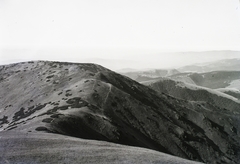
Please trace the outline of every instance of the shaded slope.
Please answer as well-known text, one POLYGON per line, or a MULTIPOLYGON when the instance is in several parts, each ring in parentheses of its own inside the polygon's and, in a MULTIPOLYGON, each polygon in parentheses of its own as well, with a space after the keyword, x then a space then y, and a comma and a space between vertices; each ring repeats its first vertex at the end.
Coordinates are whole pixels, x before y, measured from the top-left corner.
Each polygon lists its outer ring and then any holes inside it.
POLYGON ((29 62, 6 66, 0 68, 2 77, 0 84, 1 90, 1 120, 0 125, 2 131, 23 131, 27 132, 40 131, 44 131, 63 134, 82 138, 91 139, 102 140, 129 145, 138 146, 152 149, 189 159, 211 163, 219 162, 222 163, 236 163, 239 159, 239 140, 238 133, 240 129, 239 124, 239 112, 222 111, 219 114, 219 107, 204 103, 201 104, 177 99, 164 94, 159 93, 128 78, 124 77, 100 66, 92 64, 81 64, 50 62, 29 62))

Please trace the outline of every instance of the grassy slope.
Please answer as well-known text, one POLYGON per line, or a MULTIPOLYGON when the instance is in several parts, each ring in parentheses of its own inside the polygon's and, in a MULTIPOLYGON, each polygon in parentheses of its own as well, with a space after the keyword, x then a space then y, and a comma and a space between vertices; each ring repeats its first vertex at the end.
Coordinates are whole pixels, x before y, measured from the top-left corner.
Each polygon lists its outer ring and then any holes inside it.
POLYGON ((0 82, 1 88, 1 104, 3 104, 1 111, 0 126, 2 131, 22 131, 31 133, 36 131, 47 131, 84 138, 102 140, 118 143, 149 148, 164 152, 185 158, 208 162, 224 162, 233 163, 238 159, 239 152, 235 146, 239 146, 237 134, 239 130, 238 118, 227 113, 218 113, 216 107, 205 104, 205 106, 183 100, 179 100, 164 94, 160 94, 151 89, 136 82, 97 65, 89 64, 78 64, 47 62, 32 62, 0 67, 2 78, 0 82), (230 115, 231 121, 228 120, 230 115))
POLYGON ((38 133, 5 132, 0 132, 1 137, 0 140, 0 163, 5 164, 12 163, 10 164, 19 163, 29 164, 44 163, 57 163, 61 164, 66 163, 78 163, 101 164, 110 164, 133 163, 149 163, 174 164, 178 163, 185 164, 193 164, 198 162, 193 162, 183 159, 158 152, 151 150, 140 148, 120 145, 101 141, 87 140, 80 139, 67 136, 63 136, 58 134, 38 133))

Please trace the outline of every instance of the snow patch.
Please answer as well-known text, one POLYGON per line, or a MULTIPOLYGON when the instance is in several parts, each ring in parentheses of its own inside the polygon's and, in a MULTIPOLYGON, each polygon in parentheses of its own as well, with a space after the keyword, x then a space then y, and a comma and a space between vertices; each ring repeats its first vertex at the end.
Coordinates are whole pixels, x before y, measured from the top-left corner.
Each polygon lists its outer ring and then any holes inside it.
POLYGON ((235 88, 240 90, 240 79, 236 80, 233 80, 228 87, 225 88, 235 88))

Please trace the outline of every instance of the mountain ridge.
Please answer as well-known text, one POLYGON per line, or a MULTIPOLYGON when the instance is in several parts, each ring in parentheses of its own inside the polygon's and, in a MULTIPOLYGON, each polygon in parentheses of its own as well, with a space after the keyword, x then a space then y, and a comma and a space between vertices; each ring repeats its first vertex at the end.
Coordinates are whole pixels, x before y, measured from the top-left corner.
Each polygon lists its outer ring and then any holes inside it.
POLYGON ((165 94, 158 93, 150 88, 130 79, 98 65, 39 61, 40 62, 28 62, 2 67, 0 71, 2 78, 0 81, 1 93, 1 104, 3 104, 0 121, 1 119, 0 127, 2 131, 23 131, 27 132, 32 131, 57 133, 81 138, 99 140, 141 147, 149 148, 188 159, 205 162, 218 162, 235 163, 239 158, 239 153, 238 148, 239 145, 237 132, 240 130, 237 123, 238 118, 234 115, 225 112, 221 113, 216 113, 217 107, 204 103, 204 107, 196 103, 178 99, 165 94), (220 121, 215 118, 221 118, 225 121, 220 121), (228 120, 229 116, 233 121, 228 120), (234 129, 232 132, 229 127, 234 129))
POLYGON ((176 68, 181 72, 195 72, 200 73, 216 71, 223 71, 221 70, 230 71, 240 71, 240 58, 233 58, 229 59, 224 59, 212 62, 202 63, 195 64, 191 65, 183 66, 184 67, 176 68))

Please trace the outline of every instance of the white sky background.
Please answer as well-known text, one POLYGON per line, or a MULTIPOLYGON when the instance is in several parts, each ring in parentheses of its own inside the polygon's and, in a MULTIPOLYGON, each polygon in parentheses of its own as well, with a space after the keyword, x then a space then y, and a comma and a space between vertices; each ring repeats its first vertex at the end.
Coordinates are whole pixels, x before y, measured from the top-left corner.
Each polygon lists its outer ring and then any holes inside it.
POLYGON ((136 68, 171 67, 197 62, 208 61, 225 58, 240 57, 240 53, 235 52, 230 54, 226 53, 207 53, 201 54, 199 59, 199 54, 167 53, 162 52, 208 51, 221 50, 231 50, 240 51, 240 4, 239 0, 66 0, 0 0, 0 64, 5 64, 11 62, 42 59, 47 60, 53 60, 83 62, 97 62, 106 66, 112 69, 118 69, 128 67, 136 68))

